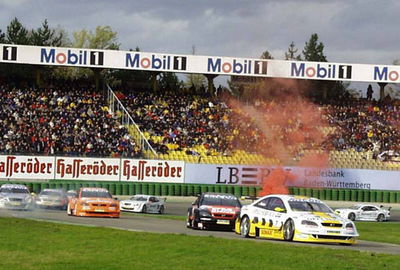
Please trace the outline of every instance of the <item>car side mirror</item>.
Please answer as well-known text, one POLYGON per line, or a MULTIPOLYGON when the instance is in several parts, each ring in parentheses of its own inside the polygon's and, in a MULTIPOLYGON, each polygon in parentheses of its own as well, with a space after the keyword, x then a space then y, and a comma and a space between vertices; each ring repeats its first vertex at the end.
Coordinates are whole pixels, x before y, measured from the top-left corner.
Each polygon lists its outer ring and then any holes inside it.
POLYGON ((282 213, 286 212, 286 210, 282 208, 278 207, 275 207, 274 210, 275 212, 279 212, 282 213))
POLYGON ((115 200, 119 200, 116 196, 114 199, 115 200))

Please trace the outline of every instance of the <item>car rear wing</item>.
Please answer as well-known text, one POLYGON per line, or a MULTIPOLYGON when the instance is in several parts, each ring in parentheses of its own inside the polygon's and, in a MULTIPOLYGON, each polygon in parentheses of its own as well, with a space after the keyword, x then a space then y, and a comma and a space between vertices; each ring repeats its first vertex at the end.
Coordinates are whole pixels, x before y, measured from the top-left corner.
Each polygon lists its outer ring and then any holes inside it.
MULTIPOLYGON (((391 212, 390 211, 392 208, 393 207, 389 207, 388 206, 387 211, 391 212)), ((384 205, 380 205, 380 207, 382 210, 385 206, 384 205)))
POLYGON ((241 195, 240 200, 250 200, 254 201, 259 199, 259 197, 253 196, 242 196, 241 195))

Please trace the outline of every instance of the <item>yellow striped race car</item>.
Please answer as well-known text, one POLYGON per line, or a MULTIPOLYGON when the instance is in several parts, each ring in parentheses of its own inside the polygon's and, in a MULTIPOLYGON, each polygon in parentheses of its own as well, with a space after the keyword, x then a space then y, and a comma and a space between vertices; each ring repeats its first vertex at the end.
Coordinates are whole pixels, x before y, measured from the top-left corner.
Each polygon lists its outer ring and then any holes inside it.
POLYGON ((356 236, 359 236, 356 228, 353 222, 337 215, 333 210, 320 200, 301 196, 283 195, 268 195, 257 200, 251 204, 242 207, 240 214, 235 223, 235 232, 245 237, 255 237, 286 240, 291 241, 331 243, 338 243, 348 245, 355 243, 356 236))

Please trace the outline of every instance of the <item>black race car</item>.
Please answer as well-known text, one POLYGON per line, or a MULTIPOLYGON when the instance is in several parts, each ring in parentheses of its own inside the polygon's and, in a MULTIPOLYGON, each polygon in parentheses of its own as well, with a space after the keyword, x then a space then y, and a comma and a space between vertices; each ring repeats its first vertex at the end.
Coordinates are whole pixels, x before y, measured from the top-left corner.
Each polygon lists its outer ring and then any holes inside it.
POLYGON ((209 192, 200 194, 190 208, 188 209, 187 218, 187 227, 197 229, 205 229, 209 228, 213 225, 217 225, 224 226, 234 229, 236 217, 239 215, 242 205, 237 197, 231 194, 219 193, 210 193, 209 192))

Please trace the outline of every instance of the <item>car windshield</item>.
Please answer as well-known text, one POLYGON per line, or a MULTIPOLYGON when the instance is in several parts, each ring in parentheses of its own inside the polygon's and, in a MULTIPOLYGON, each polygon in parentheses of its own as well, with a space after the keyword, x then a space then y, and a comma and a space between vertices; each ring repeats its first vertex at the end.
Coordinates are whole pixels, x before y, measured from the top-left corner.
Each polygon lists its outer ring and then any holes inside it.
POLYGON ((57 191, 43 191, 38 195, 43 196, 43 195, 47 196, 60 196, 62 195, 61 192, 57 191))
POLYGON ((136 201, 147 201, 147 197, 143 196, 135 196, 131 198, 131 200, 136 201))
POLYGON ((360 208, 360 205, 354 205, 349 208, 352 209, 356 210, 360 208))
POLYGON ((8 188, 0 188, 0 193, 29 193, 29 190, 25 188, 13 188, 15 187, 10 188, 6 187, 8 188))
POLYGON ((81 196, 82 197, 93 197, 108 198, 112 198, 111 194, 107 191, 95 191, 89 190, 91 191, 82 191, 81 196))
POLYGON ((292 211, 301 212, 319 212, 332 213, 332 210, 326 205, 322 203, 317 202, 303 201, 289 201, 289 204, 292 210, 292 211))
POLYGON ((241 207, 240 201, 234 196, 228 195, 204 195, 204 196, 201 202, 201 205, 219 205, 224 206, 241 207))

